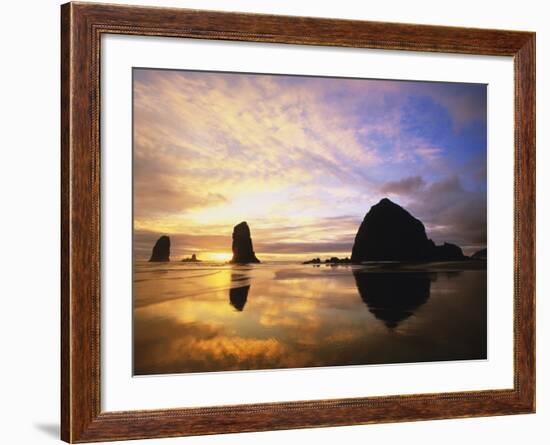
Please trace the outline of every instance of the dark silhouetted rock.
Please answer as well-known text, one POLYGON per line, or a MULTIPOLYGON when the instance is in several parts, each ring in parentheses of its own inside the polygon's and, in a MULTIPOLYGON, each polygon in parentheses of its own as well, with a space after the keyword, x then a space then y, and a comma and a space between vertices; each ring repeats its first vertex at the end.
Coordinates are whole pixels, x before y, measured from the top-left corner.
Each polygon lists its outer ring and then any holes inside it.
POLYGON ((242 222, 234 227, 232 236, 233 240, 232 245, 233 256, 231 263, 241 264, 254 263, 261 263, 256 257, 254 252, 249 228, 246 222, 242 222))
POLYGON ((353 246, 351 259, 355 263, 366 261, 421 261, 430 259, 434 244, 428 238, 423 224, 404 209, 388 199, 384 198, 370 209, 360 226, 353 246))
POLYGON ((332 258, 328 259, 325 260, 325 264, 350 264, 351 262, 350 258, 346 257, 341 259, 337 257, 330 257, 332 258))
POLYGON ((441 261, 460 261, 468 258, 464 256, 461 248, 456 245, 449 243, 444 243, 443 245, 434 247, 434 255, 433 253, 434 260, 441 261))
POLYGON ((351 262, 356 263, 367 261, 450 261, 467 259, 458 246, 446 243, 441 246, 436 246, 434 242, 427 237, 424 225, 421 221, 415 218, 406 210, 385 197, 377 204, 371 207, 360 226, 356 236, 352 251, 351 262))
POLYGON ((431 282, 429 274, 424 272, 381 272, 365 272, 360 270, 353 272, 357 287, 361 298, 372 314, 389 328, 395 328, 400 323, 413 315, 415 311, 429 299, 430 294, 431 282))
POLYGON ((321 263, 328 264, 351 264, 351 259, 347 257, 345 258, 331 257, 330 259, 326 259, 323 263, 320 258, 315 258, 311 260, 303 262, 302 264, 323 264, 321 263))
POLYGON ((487 260, 487 248, 480 250, 475 253, 471 256, 472 259, 481 260, 487 260))
POLYGON ((197 259, 196 254, 191 254, 193 255, 189 258, 184 258, 180 261, 185 262, 201 262, 201 260, 197 259))
POLYGON ((153 247, 152 254, 149 261, 152 262, 166 262, 170 261, 170 238, 167 236, 161 236, 157 241, 153 247))
POLYGON ((306 261, 301 264, 320 264, 321 262, 320 258, 314 258, 314 259, 307 261, 306 261))
POLYGON ((230 297, 229 295, 231 305, 238 311, 242 311, 247 301, 248 293, 249 293, 250 285, 230 289, 230 297))

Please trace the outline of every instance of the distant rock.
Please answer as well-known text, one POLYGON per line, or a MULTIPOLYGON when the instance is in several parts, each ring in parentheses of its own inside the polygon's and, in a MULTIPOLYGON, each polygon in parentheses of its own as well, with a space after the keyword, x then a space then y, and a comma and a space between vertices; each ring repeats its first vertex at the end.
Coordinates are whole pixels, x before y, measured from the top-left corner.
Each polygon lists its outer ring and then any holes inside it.
POLYGON ((193 255, 189 258, 184 258, 180 261, 183 262, 201 262, 201 260, 197 259, 196 254, 191 254, 193 255))
POLYGON ((456 245, 449 243, 444 243, 443 245, 434 247, 434 260, 441 261, 459 261, 463 260, 467 258, 463 253, 460 247, 456 245))
POLYGON ((260 262, 255 255, 253 248, 250 230, 246 222, 242 222, 234 227, 232 236, 233 240, 232 245, 233 256, 230 262, 235 264, 260 263, 260 262))
POLYGON ((481 260, 487 260, 487 248, 480 250, 475 253, 471 256, 472 259, 481 260))
POLYGON ((415 218, 406 210, 385 197, 377 204, 372 206, 358 229, 352 251, 351 260, 354 264, 366 261, 452 261, 466 259, 459 246, 446 243, 441 246, 436 246, 434 242, 427 237, 424 225, 421 221, 415 218))
POLYGON ((170 261, 170 238, 167 236, 161 236, 157 241, 153 247, 152 254, 149 261, 152 262, 166 262, 170 261))
POLYGON ((303 262, 302 264, 319 264, 321 263, 321 259, 319 258, 314 258, 314 259, 303 262))
POLYGON ((327 264, 349 264, 351 263, 351 259, 347 257, 341 259, 337 257, 331 257, 330 259, 326 259, 324 263, 327 264))
POLYGON ((351 264, 351 259, 347 257, 341 259, 337 257, 332 257, 329 259, 325 259, 324 263, 320 258, 315 258, 311 260, 303 262, 302 264, 351 264))

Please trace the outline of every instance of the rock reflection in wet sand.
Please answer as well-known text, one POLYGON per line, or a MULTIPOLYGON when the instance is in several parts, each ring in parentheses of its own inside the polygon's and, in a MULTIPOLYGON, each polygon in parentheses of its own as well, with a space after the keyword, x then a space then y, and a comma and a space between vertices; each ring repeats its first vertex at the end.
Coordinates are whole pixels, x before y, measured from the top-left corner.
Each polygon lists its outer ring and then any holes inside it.
POLYGON ((427 301, 430 295, 430 278, 427 272, 383 272, 363 273, 357 270, 354 275, 360 296, 371 312, 378 319, 384 322, 388 328, 395 328, 401 322, 412 316, 417 309, 427 301))
POLYGON ((245 271, 240 273, 235 271, 231 273, 231 286, 229 290, 229 297, 231 305, 238 311, 242 311, 246 303, 250 287, 250 278, 245 271))
POLYGON ((477 359, 486 359, 486 270, 453 265, 432 265, 428 268, 393 269, 365 266, 314 267, 306 265, 271 263, 249 266, 235 266, 211 263, 189 264, 166 263, 162 264, 137 263, 134 279, 134 371, 135 375, 238 370, 477 359))

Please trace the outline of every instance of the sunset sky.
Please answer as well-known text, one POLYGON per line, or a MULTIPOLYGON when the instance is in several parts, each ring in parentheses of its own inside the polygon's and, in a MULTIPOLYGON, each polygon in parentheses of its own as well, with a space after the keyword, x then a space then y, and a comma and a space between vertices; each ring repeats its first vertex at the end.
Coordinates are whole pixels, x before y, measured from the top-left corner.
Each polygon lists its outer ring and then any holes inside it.
POLYGON ((287 76, 139 69, 134 69, 134 250, 137 259, 148 259, 154 242, 160 235, 169 235, 172 242, 172 259, 178 259, 195 253, 201 259, 230 259, 232 227, 245 220, 251 229, 255 252, 260 260, 305 260, 319 256, 349 256, 357 228, 370 207, 386 196, 403 206, 424 223, 429 237, 437 243, 450 242, 460 245, 468 255, 486 245, 486 85, 287 76))

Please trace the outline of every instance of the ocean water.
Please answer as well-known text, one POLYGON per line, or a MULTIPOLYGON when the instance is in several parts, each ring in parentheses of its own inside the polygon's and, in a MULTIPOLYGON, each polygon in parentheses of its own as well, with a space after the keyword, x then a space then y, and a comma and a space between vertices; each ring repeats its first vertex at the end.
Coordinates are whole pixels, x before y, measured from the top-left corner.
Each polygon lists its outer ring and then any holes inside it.
POLYGON ((267 369, 485 359, 487 352, 487 305, 485 264, 480 262, 414 264, 380 263, 361 265, 306 265, 291 263, 267 263, 243 266, 215 263, 150 263, 137 261, 134 268, 133 335, 134 375, 267 369))

